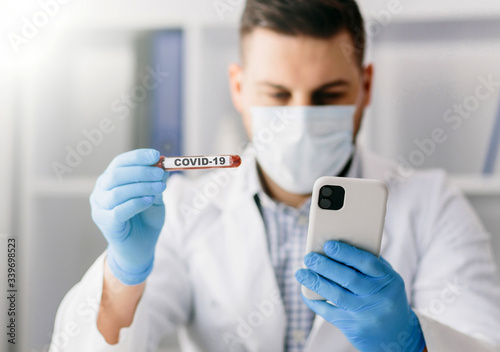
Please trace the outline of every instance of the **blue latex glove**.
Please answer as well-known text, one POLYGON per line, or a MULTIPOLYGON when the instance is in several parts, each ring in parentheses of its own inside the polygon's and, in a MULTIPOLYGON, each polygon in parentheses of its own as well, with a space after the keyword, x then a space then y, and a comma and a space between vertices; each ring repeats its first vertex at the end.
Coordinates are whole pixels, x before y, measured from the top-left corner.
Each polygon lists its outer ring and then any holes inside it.
POLYGON ((301 296, 308 307, 327 321, 336 326, 359 351, 416 351, 421 352, 425 346, 425 342, 419 322, 407 301, 403 280, 388 262, 367 252, 338 241, 328 241, 323 248, 326 256, 316 253, 310 253, 305 256, 304 262, 308 269, 299 269, 295 275, 299 283, 316 292, 327 300, 310 300, 301 296))
POLYGON ((162 193, 166 188, 168 173, 159 168, 150 166, 159 161, 160 153, 152 149, 140 149, 121 154, 112 161, 106 170, 98 179, 90 198, 92 213, 92 218, 108 242, 107 257, 107 262, 113 274, 123 283, 127 285, 134 285, 144 282, 153 269, 155 247, 165 219, 165 208, 162 198, 162 193))

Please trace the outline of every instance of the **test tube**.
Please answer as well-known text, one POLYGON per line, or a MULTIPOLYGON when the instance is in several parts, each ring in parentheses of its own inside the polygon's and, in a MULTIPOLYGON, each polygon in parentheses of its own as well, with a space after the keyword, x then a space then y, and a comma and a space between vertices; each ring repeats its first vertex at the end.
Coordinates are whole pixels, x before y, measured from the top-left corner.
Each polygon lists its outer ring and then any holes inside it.
POLYGON ((164 169, 166 171, 197 170, 202 169, 227 168, 235 168, 240 166, 241 162, 240 156, 236 155, 222 155, 220 156, 196 156, 174 157, 169 157, 161 156, 159 162, 153 166, 164 169))

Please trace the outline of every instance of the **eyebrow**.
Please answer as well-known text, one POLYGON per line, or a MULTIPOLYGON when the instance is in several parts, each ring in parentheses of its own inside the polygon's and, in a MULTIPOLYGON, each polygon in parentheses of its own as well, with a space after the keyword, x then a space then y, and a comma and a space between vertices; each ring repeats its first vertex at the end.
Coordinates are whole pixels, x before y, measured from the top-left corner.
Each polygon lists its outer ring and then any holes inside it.
MULTIPOLYGON (((323 85, 316 89, 314 90, 318 91, 323 90, 330 88, 349 85, 349 82, 345 80, 342 79, 327 83, 323 85)), ((288 88, 282 85, 276 84, 270 82, 264 81, 258 82, 259 85, 263 85, 278 89, 284 90, 288 90, 288 88)))

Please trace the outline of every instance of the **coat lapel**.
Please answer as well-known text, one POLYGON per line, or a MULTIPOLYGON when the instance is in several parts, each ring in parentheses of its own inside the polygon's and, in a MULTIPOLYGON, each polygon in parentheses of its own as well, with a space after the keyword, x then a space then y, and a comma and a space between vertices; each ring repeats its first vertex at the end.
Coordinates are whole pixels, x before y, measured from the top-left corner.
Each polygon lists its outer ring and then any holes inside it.
POLYGON ((286 314, 273 267, 270 259, 264 223, 254 198, 258 180, 255 170, 250 170, 252 166, 249 161, 239 176, 235 176, 230 185, 221 204, 223 211, 223 225, 229 257, 228 263, 231 263, 232 268, 227 268, 233 281, 236 296, 232 299, 237 306, 241 307, 240 314, 246 324, 245 328, 249 334, 243 341, 247 350, 252 351, 270 350, 275 351, 283 351, 286 325, 286 314))

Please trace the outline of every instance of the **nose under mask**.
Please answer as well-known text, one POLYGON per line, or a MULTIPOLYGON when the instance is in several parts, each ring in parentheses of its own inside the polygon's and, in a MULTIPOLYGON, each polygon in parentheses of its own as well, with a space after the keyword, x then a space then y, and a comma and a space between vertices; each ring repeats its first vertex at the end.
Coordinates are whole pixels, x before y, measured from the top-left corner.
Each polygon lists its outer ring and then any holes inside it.
POLYGON ((354 149, 352 141, 353 133, 354 114, 356 109, 355 105, 333 105, 331 106, 255 107, 251 109, 252 125, 252 143, 256 151, 257 161, 264 172, 279 186, 286 191, 295 194, 308 194, 312 192, 313 184, 321 176, 337 176, 349 161, 354 149))

